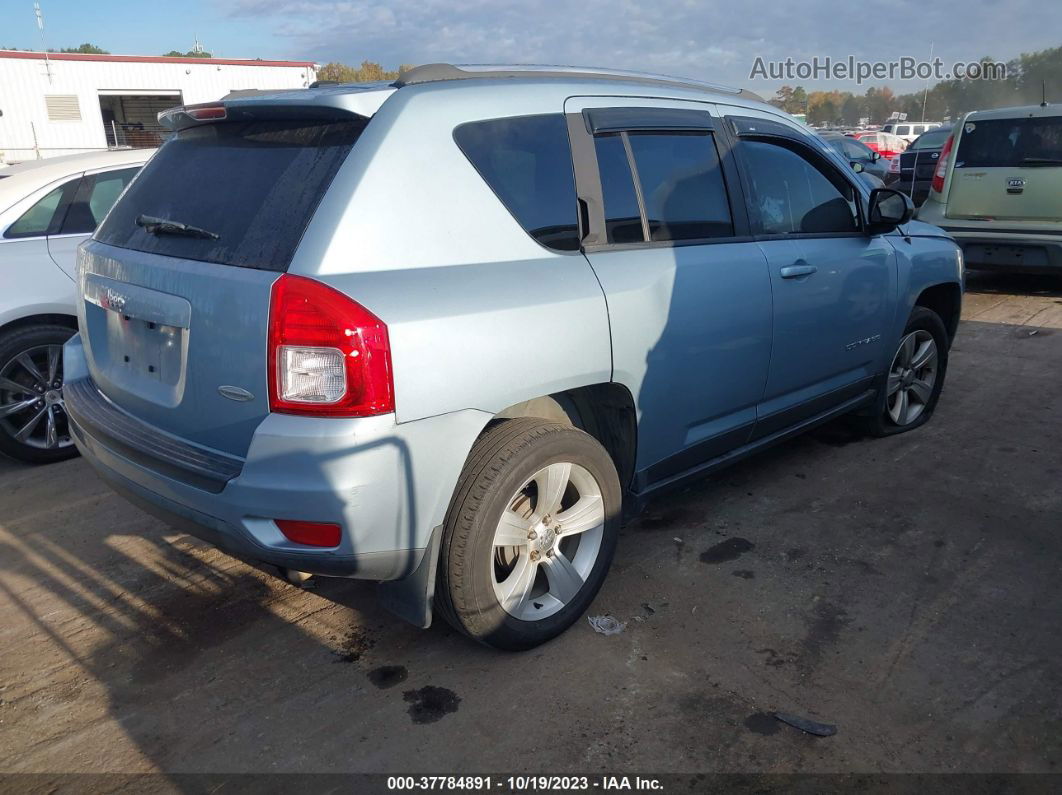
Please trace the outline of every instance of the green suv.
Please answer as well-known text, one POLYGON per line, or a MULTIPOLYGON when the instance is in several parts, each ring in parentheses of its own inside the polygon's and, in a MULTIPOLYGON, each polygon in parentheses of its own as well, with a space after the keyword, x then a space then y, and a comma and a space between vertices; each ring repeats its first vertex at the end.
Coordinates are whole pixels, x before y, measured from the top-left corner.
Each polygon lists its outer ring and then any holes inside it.
POLYGON ((917 212, 918 219, 939 226, 949 232, 963 249, 966 265, 973 269, 983 269, 1062 273, 1062 105, 1044 105, 971 112, 960 121, 941 152, 927 201, 917 212))

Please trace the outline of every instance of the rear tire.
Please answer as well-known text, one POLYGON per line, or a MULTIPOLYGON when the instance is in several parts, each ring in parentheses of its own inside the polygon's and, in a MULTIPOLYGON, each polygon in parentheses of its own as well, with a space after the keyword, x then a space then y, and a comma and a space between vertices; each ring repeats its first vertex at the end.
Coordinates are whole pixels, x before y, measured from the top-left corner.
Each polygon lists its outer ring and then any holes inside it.
POLYGON ((922 426, 932 417, 943 387, 947 369, 949 340, 943 321, 934 311, 917 305, 912 312, 887 370, 881 377, 873 414, 864 421, 865 429, 872 435, 882 437, 907 432, 922 426))
POLYGON ((458 483, 443 529, 435 607, 454 628, 487 645, 504 650, 528 650, 561 634, 587 610, 603 582, 614 554, 621 516, 621 489, 615 467, 606 450, 591 436, 567 425, 530 418, 503 421, 488 429, 474 445, 458 483))
POLYGON ((54 324, 42 324, 19 327, 0 335, 0 452, 27 463, 40 464, 55 462, 77 456, 77 450, 70 437, 62 396, 62 346, 75 332, 68 327, 54 324))

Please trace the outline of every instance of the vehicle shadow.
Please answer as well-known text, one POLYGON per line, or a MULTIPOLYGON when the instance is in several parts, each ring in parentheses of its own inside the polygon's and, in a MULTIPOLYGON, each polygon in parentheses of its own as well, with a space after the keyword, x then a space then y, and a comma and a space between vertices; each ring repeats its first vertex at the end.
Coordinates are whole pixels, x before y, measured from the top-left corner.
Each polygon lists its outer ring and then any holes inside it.
POLYGON ((988 271, 967 270, 966 275, 966 292, 979 293, 1030 295, 1050 297, 1062 297, 1062 276, 1053 274, 1024 274, 988 271))
MULTIPOLYGON (((281 749, 288 768, 298 764, 300 750, 319 730, 306 716, 335 721, 345 713, 379 709, 379 693, 406 680, 406 668, 369 664, 407 658, 412 646, 442 641, 454 633, 438 624, 428 634, 385 612, 377 603, 374 582, 317 577, 304 587, 292 586, 271 566, 247 564, 160 522, 109 490, 80 458, 43 469, 0 461, 0 612, 12 642, 0 654, 0 681, 8 685, 3 694, 5 742, 0 742, 0 771, 162 772, 186 769, 232 772, 266 772, 276 763, 267 749, 281 749), (135 754, 114 752, 133 744, 135 754), (68 484, 63 494, 54 493, 59 482, 68 484)), ((413 471, 402 440, 386 439, 375 444, 393 448, 397 489, 405 494, 405 517, 415 518, 413 471)), ((299 460, 298 476, 310 478, 333 475, 326 462, 299 460)), ((387 695, 407 723, 404 687, 387 695)), ((398 548, 411 548, 412 537, 393 539, 398 548)), ((471 659, 487 652, 470 645, 471 659)), ((334 504, 351 496, 337 492, 334 504)))

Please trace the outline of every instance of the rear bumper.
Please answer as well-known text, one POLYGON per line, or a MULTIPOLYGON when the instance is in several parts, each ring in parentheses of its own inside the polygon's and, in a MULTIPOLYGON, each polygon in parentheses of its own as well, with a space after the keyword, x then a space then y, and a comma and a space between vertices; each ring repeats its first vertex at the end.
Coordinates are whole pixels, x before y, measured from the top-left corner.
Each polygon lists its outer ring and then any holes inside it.
POLYGON ((1027 273, 1062 273, 1062 235, 1054 236, 1027 234, 988 233, 956 227, 942 226, 944 230, 951 234, 963 250, 965 265, 970 269, 1010 270, 1027 273))
POLYGON ((397 425, 393 415, 354 419, 314 418, 270 413, 256 429, 245 460, 208 462, 211 467, 230 465, 234 469, 221 484, 212 478, 198 484, 170 468, 165 453, 152 457, 138 437, 92 413, 87 393, 95 389, 85 367, 80 335, 73 337, 64 352, 72 436, 79 450, 107 483, 149 513, 236 556, 308 573, 376 580, 405 578, 419 566, 435 527, 441 523, 468 450, 490 416, 478 411, 464 411, 397 425), (325 550, 297 544, 284 537, 272 520, 282 518, 337 523, 343 528, 340 546, 325 550))

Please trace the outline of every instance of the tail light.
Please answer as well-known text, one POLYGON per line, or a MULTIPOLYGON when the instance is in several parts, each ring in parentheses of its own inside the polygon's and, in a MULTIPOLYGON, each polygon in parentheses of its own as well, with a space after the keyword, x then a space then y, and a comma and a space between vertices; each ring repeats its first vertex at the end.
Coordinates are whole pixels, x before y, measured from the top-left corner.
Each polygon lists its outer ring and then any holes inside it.
POLYGON ((268 342, 270 409, 276 412, 317 416, 342 417, 369 416, 394 412, 393 382, 389 341, 386 325, 362 306, 341 293, 315 280, 284 273, 274 284, 271 293, 268 342))
POLYGON ((944 187, 944 182, 948 166, 953 145, 953 135, 949 135, 941 151, 931 184, 931 190, 936 193, 943 193, 944 187))
POLYGON ((899 174, 901 171, 901 155, 899 153, 889 161, 888 172, 890 174, 899 174))

